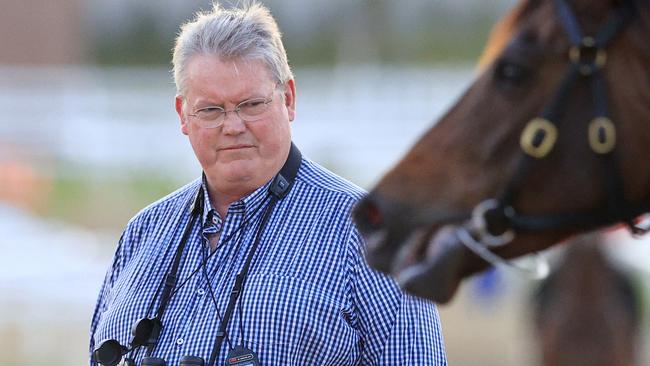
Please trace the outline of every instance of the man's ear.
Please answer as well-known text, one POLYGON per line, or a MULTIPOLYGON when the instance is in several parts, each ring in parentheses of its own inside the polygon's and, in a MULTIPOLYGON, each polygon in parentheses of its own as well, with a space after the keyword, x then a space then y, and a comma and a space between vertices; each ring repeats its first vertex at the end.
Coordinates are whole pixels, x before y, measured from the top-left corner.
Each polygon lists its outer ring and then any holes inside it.
POLYGON ((284 94, 284 100, 288 113, 289 121, 293 121, 295 119, 295 115, 296 111, 295 110, 296 97, 295 80, 291 79, 285 83, 284 94))
POLYGON ((181 131, 184 135, 188 135, 189 130, 188 122, 186 117, 184 113, 183 104, 183 97, 179 95, 176 95, 175 100, 175 108, 179 117, 181 125, 181 131))

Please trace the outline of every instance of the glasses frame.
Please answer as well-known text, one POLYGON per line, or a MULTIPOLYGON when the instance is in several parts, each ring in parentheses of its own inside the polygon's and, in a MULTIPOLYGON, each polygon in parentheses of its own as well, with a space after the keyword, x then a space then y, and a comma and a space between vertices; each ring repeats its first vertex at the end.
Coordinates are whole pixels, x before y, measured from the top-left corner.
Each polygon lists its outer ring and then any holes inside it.
POLYGON ((245 122, 254 122, 263 118, 268 110, 268 108, 258 116, 254 116, 252 120, 248 115, 246 119, 240 114, 241 108, 244 104, 259 100, 267 106, 274 101, 273 95, 282 83, 277 83, 268 97, 260 97, 247 99, 238 103, 233 109, 228 110, 223 107, 216 105, 211 105, 197 109, 192 113, 188 113, 188 116, 194 117, 199 121, 202 128, 217 128, 222 126, 227 118, 227 114, 234 111, 240 119, 245 122), (206 120, 198 116, 198 113, 207 109, 213 109, 216 108, 221 109, 221 113, 215 120, 206 120))

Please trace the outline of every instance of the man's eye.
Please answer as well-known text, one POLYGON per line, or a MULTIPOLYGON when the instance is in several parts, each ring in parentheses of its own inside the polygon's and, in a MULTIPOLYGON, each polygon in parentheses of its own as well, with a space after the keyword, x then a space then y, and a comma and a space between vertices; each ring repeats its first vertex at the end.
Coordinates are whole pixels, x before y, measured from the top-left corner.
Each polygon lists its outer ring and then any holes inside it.
POLYGON ((259 99, 255 99, 242 102, 239 106, 240 112, 248 116, 255 116, 259 115, 263 113, 267 110, 268 105, 265 99, 261 98, 259 99))
POLYGON ((223 109, 218 107, 206 107, 208 108, 204 108, 197 110, 196 115, 200 118, 215 118, 222 114, 223 113, 223 109))
POLYGON ((203 108, 198 111, 200 112, 204 112, 208 113, 219 112, 223 111, 223 109, 218 107, 206 107, 208 108, 203 108))
POLYGON ((252 100, 246 101, 240 104, 240 108, 254 108, 264 104, 266 100, 262 99, 254 99, 256 100, 252 100))

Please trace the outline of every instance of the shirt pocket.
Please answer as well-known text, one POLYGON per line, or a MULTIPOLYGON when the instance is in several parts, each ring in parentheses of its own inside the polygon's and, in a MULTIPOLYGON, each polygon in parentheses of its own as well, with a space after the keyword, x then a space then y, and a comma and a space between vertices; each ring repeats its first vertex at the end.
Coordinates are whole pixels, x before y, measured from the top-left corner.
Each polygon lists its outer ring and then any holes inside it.
MULTIPOLYGON (((349 359, 357 353, 360 345, 357 332, 349 323, 350 308, 346 303, 342 284, 339 294, 326 294, 316 284, 294 277, 266 273, 252 276, 246 280, 245 288, 240 299, 242 308, 243 340, 257 351, 261 360, 266 359, 262 364, 280 364, 287 365, 310 364, 318 359, 320 365, 343 365, 350 364, 349 359)), ((231 327, 240 340, 239 320, 234 317, 231 327)))

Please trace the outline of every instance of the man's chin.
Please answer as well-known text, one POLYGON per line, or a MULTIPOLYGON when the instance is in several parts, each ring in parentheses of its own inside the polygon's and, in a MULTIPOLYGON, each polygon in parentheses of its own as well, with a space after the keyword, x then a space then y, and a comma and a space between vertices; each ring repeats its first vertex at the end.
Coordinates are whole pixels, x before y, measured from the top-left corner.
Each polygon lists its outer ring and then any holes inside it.
POLYGON ((219 150, 218 154, 218 158, 222 163, 226 164, 234 162, 241 160, 250 160, 254 158, 254 151, 255 151, 253 147, 241 147, 243 148, 227 149, 219 150))
MULTIPOLYGON (((210 184, 216 187, 224 185, 230 186, 241 185, 247 185, 257 180, 263 170, 254 160, 248 159, 237 159, 226 162, 219 162, 213 165, 203 167, 210 184)), ((262 181, 260 185, 265 184, 262 181)))
POLYGON ((243 183, 254 179, 261 171, 260 167, 254 161, 243 159, 239 159, 223 164, 223 168, 219 169, 218 178, 231 183, 243 183))

